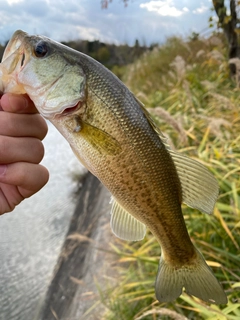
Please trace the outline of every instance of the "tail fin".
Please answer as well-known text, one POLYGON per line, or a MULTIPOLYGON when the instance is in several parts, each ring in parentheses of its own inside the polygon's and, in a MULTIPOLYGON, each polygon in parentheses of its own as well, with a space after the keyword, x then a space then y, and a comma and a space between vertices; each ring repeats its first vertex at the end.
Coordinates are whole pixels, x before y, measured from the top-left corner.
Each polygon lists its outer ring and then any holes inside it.
POLYGON ((195 296, 206 302, 216 304, 227 304, 227 297, 221 286, 208 266, 199 251, 196 250, 197 255, 196 262, 193 264, 185 265, 180 268, 176 268, 170 265, 165 262, 162 256, 159 265, 158 273, 155 286, 156 294, 157 299, 161 302, 169 302, 174 300, 180 296, 184 287, 186 292, 190 295, 195 296))

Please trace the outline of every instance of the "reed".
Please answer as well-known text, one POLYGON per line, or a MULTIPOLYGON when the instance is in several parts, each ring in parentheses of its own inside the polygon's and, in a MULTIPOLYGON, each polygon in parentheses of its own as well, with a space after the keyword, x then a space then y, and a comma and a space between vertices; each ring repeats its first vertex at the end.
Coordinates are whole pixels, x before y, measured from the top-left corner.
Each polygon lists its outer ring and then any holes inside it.
POLYGON ((125 83, 146 106, 150 111, 163 132, 171 139, 171 143, 180 152, 198 160, 208 167, 218 180, 220 188, 220 194, 212 216, 209 216, 193 209, 183 206, 184 216, 189 233, 193 242, 202 253, 226 291, 229 301, 228 305, 219 306, 207 304, 194 297, 184 294, 172 303, 160 303, 155 299, 154 290, 154 285, 160 254, 160 247, 149 232, 143 241, 131 243, 119 240, 112 247, 119 257, 115 264, 118 281, 117 285, 101 293, 101 301, 107 307, 104 320, 131 320, 182 319, 235 320, 240 319, 240 165, 240 112, 239 104, 240 92, 235 83, 228 77, 228 63, 226 57, 226 49, 221 38, 215 36, 210 39, 185 42, 177 38, 170 38, 165 45, 145 54, 137 61, 125 70, 123 77, 125 83))

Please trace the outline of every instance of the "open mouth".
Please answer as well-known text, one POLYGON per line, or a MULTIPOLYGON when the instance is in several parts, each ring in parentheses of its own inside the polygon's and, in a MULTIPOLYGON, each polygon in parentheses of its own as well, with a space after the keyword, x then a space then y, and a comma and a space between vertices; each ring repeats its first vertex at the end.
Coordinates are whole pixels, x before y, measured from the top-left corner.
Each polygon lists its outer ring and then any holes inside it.
POLYGON ((25 53, 23 51, 22 56, 21 63, 21 67, 23 67, 25 59, 25 53))

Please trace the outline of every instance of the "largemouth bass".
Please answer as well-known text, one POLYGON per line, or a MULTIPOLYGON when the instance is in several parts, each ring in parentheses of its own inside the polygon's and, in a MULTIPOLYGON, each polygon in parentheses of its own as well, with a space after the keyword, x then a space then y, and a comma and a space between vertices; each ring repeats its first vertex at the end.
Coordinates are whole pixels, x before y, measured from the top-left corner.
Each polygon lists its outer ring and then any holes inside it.
POLYGON ((101 181, 112 194, 113 200, 110 225, 115 235, 123 239, 134 241, 143 239, 148 227, 156 238, 162 250, 155 286, 156 296, 160 302, 172 301, 181 295, 183 287, 187 293, 210 303, 220 304, 227 303, 226 295, 202 256, 192 243, 186 228, 181 208, 182 203, 210 214, 214 207, 218 194, 218 184, 210 172, 201 164, 170 149, 163 135, 142 105, 119 79, 103 66, 90 57, 42 36, 31 36, 22 31, 16 31, 6 48, 0 68, 0 76, 4 92, 27 93, 34 103, 42 116, 50 120, 68 141, 81 163, 101 181))

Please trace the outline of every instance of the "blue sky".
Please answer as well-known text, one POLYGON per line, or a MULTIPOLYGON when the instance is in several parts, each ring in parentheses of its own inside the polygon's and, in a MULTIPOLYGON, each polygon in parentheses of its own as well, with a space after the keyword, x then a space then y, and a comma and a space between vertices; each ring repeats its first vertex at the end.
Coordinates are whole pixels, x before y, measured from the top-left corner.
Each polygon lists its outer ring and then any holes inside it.
POLYGON ((59 41, 65 41, 78 39, 95 40, 112 43, 127 43, 131 45, 138 39, 142 44, 161 43, 169 36, 174 35, 186 37, 192 32, 200 32, 204 30, 208 27, 208 19, 212 14, 211 10, 212 0, 206 0, 199 1, 195 0, 163 0, 159 1, 141 0, 129 0, 129 5, 125 8, 121 0, 112 0, 107 10, 101 9, 101 0, 4 0, 0 0, 0 42, 3 43, 9 39, 15 30, 21 29, 32 34, 38 34, 45 35, 59 41))

